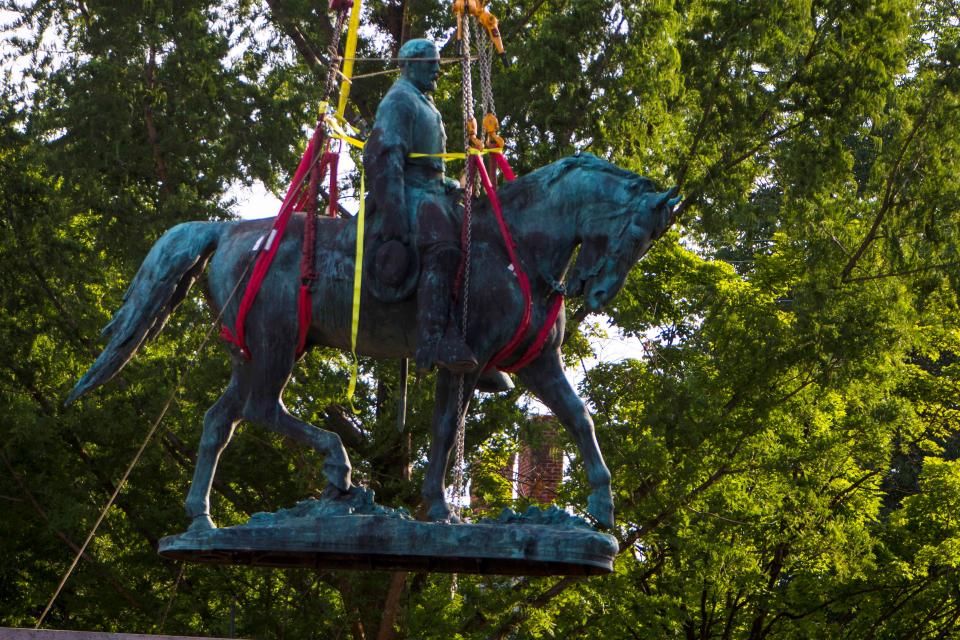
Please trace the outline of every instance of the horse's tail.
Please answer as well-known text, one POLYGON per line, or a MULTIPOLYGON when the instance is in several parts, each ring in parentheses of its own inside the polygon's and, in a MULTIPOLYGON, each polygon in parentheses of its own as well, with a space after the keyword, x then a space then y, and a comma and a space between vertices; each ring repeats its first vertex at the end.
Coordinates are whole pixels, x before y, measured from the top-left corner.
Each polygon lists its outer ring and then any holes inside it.
POLYGON ((66 400, 66 405, 108 381, 123 368, 145 342, 159 333, 172 313, 184 298, 195 281, 199 277, 216 248, 225 223, 215 222, 187 222, 171 228, 154 244, 126 292, 121 306, 101 333, 110 336, 109 343, 90 368, 77 383, 66 400))

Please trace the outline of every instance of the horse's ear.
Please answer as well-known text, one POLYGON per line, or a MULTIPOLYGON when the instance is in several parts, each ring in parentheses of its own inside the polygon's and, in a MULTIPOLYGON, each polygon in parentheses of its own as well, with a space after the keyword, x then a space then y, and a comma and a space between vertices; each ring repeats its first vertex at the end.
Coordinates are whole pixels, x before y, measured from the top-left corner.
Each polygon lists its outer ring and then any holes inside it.
POLYGON ((667 201, 667 205, 672 209, 678 205, 681 201, 682 197, 679 193, 679 186, 673 186, 668 192, 671 198, 667 201))
POLYGON ((658 193, 654 196, 653 203, 653 208, 656 209, 666 204, 669 200, 675 196, 678 190, 677 186, 667 191, 658 193))

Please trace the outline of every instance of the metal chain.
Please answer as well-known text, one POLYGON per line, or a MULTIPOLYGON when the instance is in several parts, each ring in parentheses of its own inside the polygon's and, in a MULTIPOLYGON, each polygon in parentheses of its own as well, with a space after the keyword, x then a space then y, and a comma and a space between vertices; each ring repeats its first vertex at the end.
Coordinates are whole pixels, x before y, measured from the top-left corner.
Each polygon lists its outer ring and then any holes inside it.
POLYGON ((493 44, 489 38, 481 38, 481 42, 479 45, 479 58, 482 104, 481 108, 484 113, 491 113, 496 115, 496 110, 493 94, 491 76, 493 53, 493 44))
MULTIPOLYGON (((469 143, 468 124, 474 117, 474 104, 472 80, 470 41, 470 24, 473 18, 463 20, 462 31, 462 39, 461 43, 462 51, 461 63, 462 77, 463 126, 463 142, 465 151, 469 153, 469 143)), ((467 200, 464 206, 469 206, 467 200)))
MULTIPOLYGON (((470 42, 470 25, 471 19, 463 19, 462 29, 461 52, 463 127, 463 147, 466 154, 465 171, 465 183, 463 212, 466 231, 465 238, 463 279, 461 284, 462 302, 462 315, 461 322, 462 334, 466 339, 469 297, 471 248, 472 240, 472 209, 473 183, 472 179, 468 124, 474 116, 474 104, 472 86, 470 42)), ((453 496, 458 517, 462 517, 464 482, 464 449, 465 427, 464 397, 465 393, 464 374, 458 375, 457 423, 455 439, 455 453, 453 487, 453 496)), ((458 574, 454 573, 451 577, 450 592, 452 600, 458 592, 458 574)))
MULTIPOLYGON (((463 133, 464 150, 467 154, 463 213, 466 232, 465 236, 463 280, 461 285, 462 301, 462 314, 461 321, 462 335, 466 338, 469 302, 472 232, 472 206, 473 184, 471 166, 468 125, 474 114, 470 52, 470 20, 466 18, 463 22, 462 35, 462 61, 463 133)), ((455 444, 455 461, 453 489, 458 516, 461 515, 463 504, 462 496, 464 489, 464 446, 465 414, 463 410, 465 393, 464 384, 464 376, 460 375, 458 380, 457 425, 455 444)))
MULTIPOLYGON (((323 100, 328 100, 332 93, 338 75, 341 60, 339 54, 339 43, 348 14, 347 10, 338 11, 334 28, 328 48, 329 67, 323 94, 323 100)), ((318 125, 322 124, 323 114, 320 115, 321 122, 318 125)))
MULTIPOLYGON (((320 189, 319 183, 326 169, 330 171, 332 184, 331 193, 326 197, 334 199, 337 178, 334 166, 327 166, 320 161, 327 150, 332 150, 322 128, 326 112, 326 107, 318 116, 314 136, 318 144, 314 146, 309 169, 309 179, 305 192, 307 199, 305 210, 307 216, 303 234, 301 265, 301 282, 309 287, 311 292, 315 289, 316 281, 315 265, 319 238, 315 231, 320 212, 318 197, 320 189)), ((340 69, 339 44, 348 13, 345 8, 337 12, 334 29, 327 50, 329 61, 328 71, 322 95, 324 103, 330 100, 340 69)))

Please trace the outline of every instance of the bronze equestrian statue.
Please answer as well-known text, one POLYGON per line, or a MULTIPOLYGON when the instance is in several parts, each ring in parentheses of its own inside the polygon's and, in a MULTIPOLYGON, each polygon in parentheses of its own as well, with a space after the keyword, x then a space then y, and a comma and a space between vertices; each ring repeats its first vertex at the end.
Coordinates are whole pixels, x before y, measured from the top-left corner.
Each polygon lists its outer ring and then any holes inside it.
MULTIPOLYGON (((404 76, 384 99, 365 156, 366 167, 386 172, 372 177, 373 222, 364 249, 375 258, 389 242, 414 242, 422 254, 421 282, 413 288, 402 286, 403 274, 385 285, 365 277, 361 300, 357 354, 380 358, 418 357, 418 366, 439 365, 430 452, 422 493, 430 520, 456 520, 444 496, 445 478, 459 420, 491 359, 512 337, 526 309, 504 242, 488 201, 474 200, 472 254, 469 282, 470 311, 464 336, 455 330, 461 320, 451 302, 453 274, 461 256, 455 240, 462 211, 454 204, 457 190, 443 178, 443 161, 414 162, 405 155, 422 143, 427 152, 443 148, 442 124, 404 134, 397 126, 416 123, 436 112, 426 94, 436 76, 435 48, 422 60, 405 62, 404 76), (463 375, 463 403, 458 402, 458 375, 463 375), (411 112, 405 119, 387 108, 411 112), (416 297, 396 294, 416 288, 416 297)), ((515 354, 523 354, 547 320, 549 304, 564 287, 567 296, 582 296, 586 310, 600 311, 621 288, 630 269, 672 223, 676 189, 657 193, 651 181, 584 153, 552 163, 503 186, 498 191, 507 224, 532 290, 531 323, 515 354)), ((251 360, 231 344, 232 377, 224 393, 206 413, 194 477, 185 503, 192 530, 211 528, 209 495, 218 460, 241 420, 255 421, 326 455, 322 472, 330 484, 328 493, 349 492, 352 468, 339 436, 293 417, 282 404, 282 393, 297 360, 297 302, 303 216, 294 215, 245 326, 251 360)), ((68 403, 112 378, 162 326, 206 269, 210 304, 232 327, 240 297, 231 297, 273 221, 187 222, 170 229, 154 244, 104 334, 111 336, 108 345, 71 392, 68 403)), ((560 351, 565 321, 562 309, 539 355, 515 374, 559 419, 570 432, 583 458, 591 491, 587 510, 602 527, 614 525, 610 475, 600 452, 589 413, 563 373, 560 351)), ((350 350, 356 220, 324 218, 317 227, 316 271, 327 276, 316 283, 307 346, 321 345, 350 350)), ((424 49, 416 49, 406 57, 423 58, 424 49)), ((392 262, 384 260, 388 278, 392 262)))

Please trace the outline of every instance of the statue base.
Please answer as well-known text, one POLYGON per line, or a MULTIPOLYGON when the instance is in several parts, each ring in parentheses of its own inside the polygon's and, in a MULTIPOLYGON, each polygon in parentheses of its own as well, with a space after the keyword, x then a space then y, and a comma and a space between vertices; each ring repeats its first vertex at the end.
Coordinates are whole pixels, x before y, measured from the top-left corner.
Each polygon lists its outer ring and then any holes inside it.
POLYGON ((372 492, 355 488, 346 499, 305 500, 290 509, 271 514, 255 514, 248 523, 231 527, 187 532, 161 539, 158 552, 165 558, 195 562, 290 568, 402 571, 514 575, 597 575, 611 572, 618 547, 615 537, 594 531, 585 521, 553 507, 543 511, 533 507, 522 515, 507 510, 496 520, 486 519, 472 525, 414 521, 405 511, 385 508, 373 503, 372 492))

